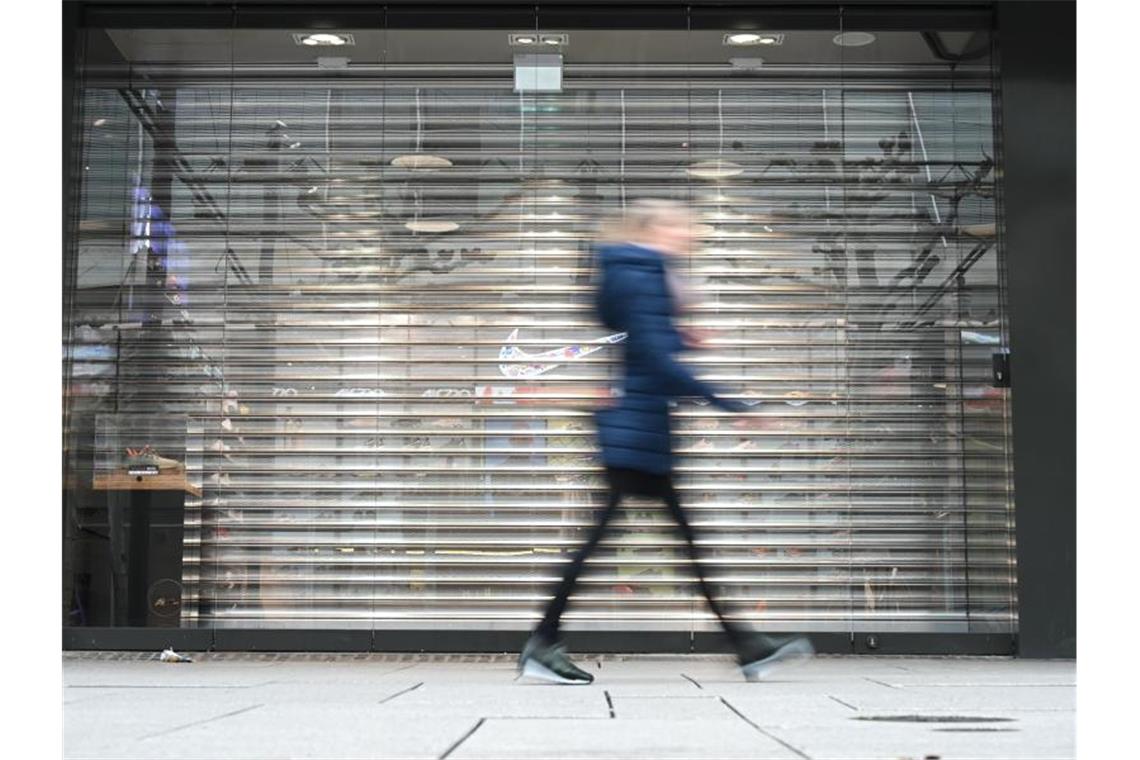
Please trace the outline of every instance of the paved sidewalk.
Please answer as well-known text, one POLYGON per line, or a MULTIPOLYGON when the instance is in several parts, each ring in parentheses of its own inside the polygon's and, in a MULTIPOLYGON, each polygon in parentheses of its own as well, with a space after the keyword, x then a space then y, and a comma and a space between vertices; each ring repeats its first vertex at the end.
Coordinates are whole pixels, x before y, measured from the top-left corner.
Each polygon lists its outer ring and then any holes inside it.
POLYGON ((1007 760, 1075 757, 1075 663, 985 658, 820 657, 758 685, 744 682, 727 658, 711 656, 580 656, 575 659, 598 679, 591 686, 563 686, 516 681, 512 657, 468 655, 336 655, 198 654, 192 664, 165 664, 134 653, 64 653, 65 758, 599 758, 910 759, 993 758, 1007 760))

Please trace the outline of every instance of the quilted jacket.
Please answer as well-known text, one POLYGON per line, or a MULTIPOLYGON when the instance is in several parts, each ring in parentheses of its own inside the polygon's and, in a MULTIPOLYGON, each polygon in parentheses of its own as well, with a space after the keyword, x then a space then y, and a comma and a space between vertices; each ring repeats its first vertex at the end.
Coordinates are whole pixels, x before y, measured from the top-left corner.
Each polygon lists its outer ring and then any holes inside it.
POLYGON ((675 301, 667 286, 665 254, 650 248, 625 243, 600 246, 598 250, 599 279, 595 304, 599 317, 609 329, 629 333, 624 344, 624 374, 621 397, 615 405, 595 412, 599 440, 604 466, 630 469, 653 474, 670 474, 673 464, 670 405, 677 397, 702 397, 727 411, 739 411, 742 407, 732 401, 720 398, 712 386, 698 379, 677 357, 686 347, 674 323, 675 301))

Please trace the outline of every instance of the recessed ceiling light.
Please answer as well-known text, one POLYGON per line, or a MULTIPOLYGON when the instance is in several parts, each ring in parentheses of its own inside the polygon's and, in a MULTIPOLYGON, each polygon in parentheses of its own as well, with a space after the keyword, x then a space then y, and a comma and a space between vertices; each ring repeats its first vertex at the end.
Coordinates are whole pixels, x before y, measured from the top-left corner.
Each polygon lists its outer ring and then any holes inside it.
POLYGON ((391 162, 392 166, 414 170, 431 170, 451 167, 453 165, 451 161, 443 157, 427 154, 409 154, 396 157, 391 162))
POLYGON ((690 176, 702 179, 720 179, 735 176, 743 173, 744 169, 738 164, 720 159, 696 162, 688 167, 686 171, 690 176))
POLYGON ((455 231, 459 226, 456 222, 443 220, 428 220, 420 219, 409 221, 404 225, 409 231, 431 233, 440 233, 455 231))
POLYGON ((569 35, 565 33, 531 33, 513 33, 509 35, 509 44, 512 46, 529 46, 533 45, 560 46, 568 45, 569 39, 569 35))
POLYGON ((876 36, 872 33, 860 31, 851 31, 837 34, 833 39, 834 44, 844 47, 855 47, 864 46, 872 43, 876 40, 876 36))
POLYGON ((93 126, 98 127, 104 126, 107 122, 107 118, 100 118, 93 121, 93 126))
POLYGON ((351 34, 339 33, 323 33, 300 33, 292 34, 295 44, 307 46, 349 46, 354 45, 354 39, 351 34))
POLYGON ((740 32, 738 33, 730 33, 724 35, 723 44, 727 45, 736 46, 767 45, 779 45, 783 43, 784 38, 783 34, 760 33, 746 32, 740 32))

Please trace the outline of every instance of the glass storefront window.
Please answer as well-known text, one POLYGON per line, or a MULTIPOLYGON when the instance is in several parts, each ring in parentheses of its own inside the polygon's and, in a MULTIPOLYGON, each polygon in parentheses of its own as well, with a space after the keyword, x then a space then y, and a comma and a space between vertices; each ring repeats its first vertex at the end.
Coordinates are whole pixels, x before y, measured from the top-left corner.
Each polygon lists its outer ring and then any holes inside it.
MULTIPOLYGON (((990 379, 991 355, 1007 346, 996 189, 1000 178, 989 18, 943 13, 934 32, 901 9, 886 16, 821 8, 795 12, 701 7, 585 14, 563 7, 450 12, 381 7, 343 11, 317 28, 318 12, 214 11, 198 28, 94 18, 86 31, 78 141, 83 148, 66 386, 65 625, 256 628, 527 629, 548 587, 579 542, 602 498, 590 410, 613 393, 624 336, 608 333, 592 314, 593 240, 599 225, 637 198, 676 198, 699 213, 703 244, 681 267, 698 296, 688 324, 713 336, 692 363, 752 410, 738 418, 686 401, 675 410, 680 489, 714 561, 711 570, 733 615, 770 630, 1005 632, 1016 630, 1007 392, 990 379)), ((635 500, 592 559, 567 625, 598 630, 705 630, 713 628, 663 509, 635 500)))

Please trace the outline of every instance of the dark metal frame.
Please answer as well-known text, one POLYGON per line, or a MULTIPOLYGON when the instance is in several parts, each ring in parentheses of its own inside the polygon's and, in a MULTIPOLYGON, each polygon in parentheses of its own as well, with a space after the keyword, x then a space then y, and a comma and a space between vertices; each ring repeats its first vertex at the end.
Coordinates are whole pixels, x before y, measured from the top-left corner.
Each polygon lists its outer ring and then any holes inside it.
MULTIPOLYGON (((507 653, 520 651, 528 635, 526 631, 450 630, 398 630, 394 631, 307 629, 224 629, 74 627, 64 628, 63 646, 64 650, 128 650, 157 651, 168 646, 189 651, 208 651, 442 653, 507 653)), ((1016 637, 1008 634, 931 634, 915 633, 871 634, 821 633, 810 636, 815 647, 821 654, 866 655, 1013 655, 1016 651, 1016 637)), ((607 631, 567 631, 563 634, 570 649, 578 653, 699 654, 729 654, 728 644, 719 633, 607 631)))
POLYGON ((1004 211, 1004 243, 1010 330, 1011 364, 1016 364, 1017 378, 1012 385, 1013 462, 1018 572, 1019 656, 1037 658, 1071 658, 1076 656, 1076 197, 1075 2, 998 2, 997 27, 999 37, 1001 122, 1004 211))
MULTIPOLYGON (((1075 2, 1010 2, 851 0, 843 4, 844 27, 915 30, 972 28, 995 13, 1000 40, 1002 112, 999 116, 1007 203, 1003 206, 1012 338, 1020 373, 1012 404, 1018 551, 1019 634, 822 634, 814 637, 821 652, 852 654, 974 654, 1075 657, 1075 482, 1075 75, 1075 2), (1038 139, 1041 129, 1051 130, 1051 142, 1038 139), (1051 261, 1049 268, 1038 265, 1043 256, 1051 261)), ((73 52, 81 41, 77 29, 111 23, 121 27, 255 28, 268 23, 320 29, 378 20, 388 5, 388 23, 408 28, 467 18, 483 25, 512 27, 533 20, 534 3, 496 0, 404 0, 315 4, 308 0, 247 0, 225 5, 124 0, 117 3, 64 3, 64 104, 76 92, 73 52)), ((64 649, 152 649, 170 644, 190 650, 452 652, 516 652, 525 632, 435 630, 423 631, 125 628, 63 627, 64 649)), ((623 0, 621 6, 565 0, 545 0, 544 23, 575 25, 638 23, 674 27, 688 7, 699 10, 692 22, 759 30, 774 22, 804 28, 832 28, 838 4, 810 1, 784 5, 740 0, 623 0)), ((716 652, 725 644, 715 633, 567 632, 568 644, 579 652, 716 652)), ((63 212, 66 310, 67 254, 74 239, 72 108, 63 108, 63 212)))

